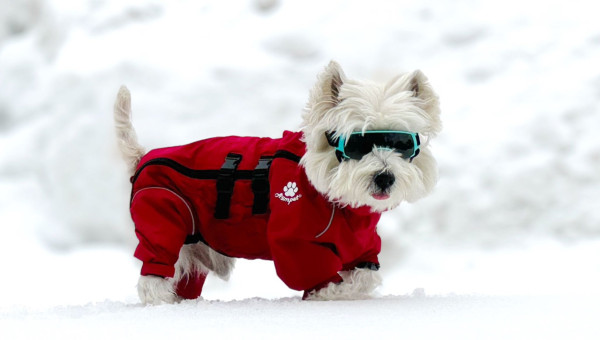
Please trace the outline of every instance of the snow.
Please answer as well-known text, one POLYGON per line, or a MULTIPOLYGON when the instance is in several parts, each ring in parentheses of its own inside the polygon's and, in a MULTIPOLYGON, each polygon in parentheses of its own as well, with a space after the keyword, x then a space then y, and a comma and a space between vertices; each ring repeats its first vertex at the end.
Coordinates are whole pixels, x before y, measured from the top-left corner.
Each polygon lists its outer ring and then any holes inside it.
POLYGON ((256 0, 220 1, 92 0, 73 2, 53 0, 0 0, 0 245, 0 263, 5 272, 0 287, 0 339, 62 338, 117 338, 197 335, 221 338, 296 338, 336 336, 355 338, 565 339, 597 339, 600 335, 597 316, 600 311, 600 168, 600 72, 600 26, 597 21, 598 6, 589 1, 549 2, 507 0, 495 3, 475 0, 443 1, 302 1, 256 0), (384 241, 381 258, 384 281, 379 298, 366 301, 304 302, 277 279, 270 261, 239 261, 229 283, 209 276, 202 299, 169 306, 142 307, 134 290, 140 265, 131 255, 136 243, 127 209, 128 180, 114 141, 110 110, 119 85, 127 84, 132 92, 135 125, 142 144, 150 148, 184 143, 208 136, 232 134, 278 137, 283 129, 295 129, 315 76, 331 58, 338 60, 351 78, 385 79, 399 72, 421 68, 441 96, 444 131, 432 144, 440 166, 440 181, 433 195, 385 214, 378 229, 384 241))
POLYGON ((33 327, 43 329, 45 338, 93 339, 120 338, 138 338, 142 335, 157 339, 175 335, 225 339, 231 338, 258 339, 305 338, 310 335, 322 338, 344 335, 353 339, 392 338, 427 339, 446 337, 461 339, 525 339, 538 338, 549 339, 584 338, 592 332, 598 332, 600 328, 594 315, 590 313, 597 302, 582 298, 573 299, 557 298, 549 300, 536 297, 439 297, 413 295, 400 297, 391 296, 359 303, 345 301, 328 303, 304 302, 294 299, 265 300, 257 298, 240 301, 219 302, 211 301, 192 301, 173 306, 145 307, 117 302, 110 302, 65 308, 58 307, 42 314, 14 312, 12 322, 2 329, 15 335, 14 339, 29 339, 41 333, 33 327))

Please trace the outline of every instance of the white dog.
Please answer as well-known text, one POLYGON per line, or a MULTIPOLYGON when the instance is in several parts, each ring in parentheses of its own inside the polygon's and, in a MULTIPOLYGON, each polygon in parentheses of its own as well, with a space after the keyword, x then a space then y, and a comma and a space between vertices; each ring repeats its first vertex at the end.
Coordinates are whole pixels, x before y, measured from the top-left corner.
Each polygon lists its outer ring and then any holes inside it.
POLYGON ((338 63, 330 62, 311 91, 300 132, 285 131, 281 139, 250 137, 219 137, 198 141, 187 145, 153 150, 147 153, 138 143, 130 119, 131 108, 129 91, 122 87, 115 103, 115 122, 121 150, 130 167, 133 186, 131 201, 131 211, 139 241, 135 254, 143 263, 138 289, 142 302, 153 304, 198 298, 208 271, 226 280, 231 272, 236 257, 273 260, 279 277, 292 289, 304 291, 304 299, 359 299, 369 297, 380 283, 378 255, 382 243, 375 228, 381 213, 394 208, 404 201, 412 202, 429 194, 437 180, 437 167, 427 142, 441 130, 438 98, 423 73, 416 71, 398 76, 384 84, 347 79, 338 63))

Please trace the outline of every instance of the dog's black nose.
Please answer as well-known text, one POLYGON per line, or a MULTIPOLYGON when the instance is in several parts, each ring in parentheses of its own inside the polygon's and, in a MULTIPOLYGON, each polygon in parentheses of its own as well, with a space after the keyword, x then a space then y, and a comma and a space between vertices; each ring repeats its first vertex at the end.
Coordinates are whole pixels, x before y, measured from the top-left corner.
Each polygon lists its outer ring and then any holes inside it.
POLYGON ((381 189, 381 191, 385 191, 393 185, 395 181, 395 178, 393 174, 387 172, 383 172, 375 176, 374 181, 377 186, 377 187, 381 189))

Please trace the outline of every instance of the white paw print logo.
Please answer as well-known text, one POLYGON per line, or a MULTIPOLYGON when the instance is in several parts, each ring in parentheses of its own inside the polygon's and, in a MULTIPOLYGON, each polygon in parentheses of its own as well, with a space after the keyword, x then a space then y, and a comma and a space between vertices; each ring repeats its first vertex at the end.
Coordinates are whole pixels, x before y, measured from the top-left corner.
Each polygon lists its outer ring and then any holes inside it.
POLYGON ((299 189, 296 183, 296 182, 289 181, 283 188, 283 192, 281 193, 277 193, 276 192, 275 197, 288 204, 289 205, 293 202, 295 202, 299 200, 302 196, 303 195, 299 193, 299 189))
POLYGON ((283 189, 285 196, 290 197, 294 197, 298 191, 297 184, 294 182, 288 182, 286 186, 283 189))

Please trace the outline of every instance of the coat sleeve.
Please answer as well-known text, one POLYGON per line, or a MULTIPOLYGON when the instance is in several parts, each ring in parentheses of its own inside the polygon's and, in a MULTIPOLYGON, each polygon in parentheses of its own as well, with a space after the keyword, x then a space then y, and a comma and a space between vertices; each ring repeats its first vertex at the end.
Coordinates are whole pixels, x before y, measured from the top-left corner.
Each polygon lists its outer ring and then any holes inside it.
POLYGON ((328 282, 338 282, 342 280, 337 273, 342 269, 341 259, 336 255, 335 245, 324 243, 319 243, 314 236, 328 224, 331 212, 329 205, 323 203, 324 199, 312 188, 300 166, 295 162, 285 159, 275 159, 271 167, 270 182, 271 190, 270 205, 271 213, 268 225, 268 240, 275 267, 278 275, 287 286, 296 290, 309 290, 328 282))

